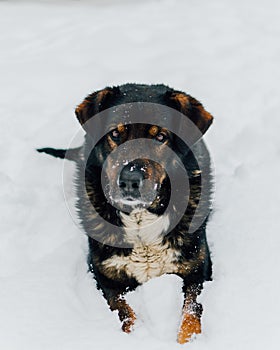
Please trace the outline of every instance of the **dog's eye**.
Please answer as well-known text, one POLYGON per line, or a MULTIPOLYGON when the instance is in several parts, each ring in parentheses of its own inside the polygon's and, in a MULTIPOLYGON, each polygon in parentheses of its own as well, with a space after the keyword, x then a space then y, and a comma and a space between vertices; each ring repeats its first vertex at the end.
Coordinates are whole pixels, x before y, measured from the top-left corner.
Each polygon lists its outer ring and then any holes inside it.
POLYGON ((120 134, 118 130, 116 129, 114 130, 110 133, 110 138, 111 136, 112 140, 117 141, 120 139, 120 134))
POLYGON ((156 138, 159 142, 163 142, 162 143, 166 141, 168 137, 167 136, 167 135, 161 132, 157 134, 156 138))

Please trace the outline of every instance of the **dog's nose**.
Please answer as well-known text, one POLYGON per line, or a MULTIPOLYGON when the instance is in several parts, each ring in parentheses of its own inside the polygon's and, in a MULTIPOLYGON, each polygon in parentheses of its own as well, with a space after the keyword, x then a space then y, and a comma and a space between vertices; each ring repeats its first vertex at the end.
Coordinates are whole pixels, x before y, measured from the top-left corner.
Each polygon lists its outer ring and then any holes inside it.
POLYGON ((121 172, 120 174, 119 181, 119 186, 122 192, 125 196, 131 196, 135 198, 140 196, 140 190, 143 185, 143 181, 144 177, 142 171, 134 167, 124 167, 121 172))

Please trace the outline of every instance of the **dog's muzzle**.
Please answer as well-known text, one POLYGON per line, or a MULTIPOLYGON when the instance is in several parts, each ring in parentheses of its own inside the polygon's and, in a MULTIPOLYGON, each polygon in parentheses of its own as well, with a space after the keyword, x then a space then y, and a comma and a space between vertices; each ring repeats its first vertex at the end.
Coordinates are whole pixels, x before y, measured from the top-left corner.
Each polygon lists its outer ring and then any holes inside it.
POLYGON ((146 208, 150 206, 157 197, 160 189, 161 185, 158 178, 154 174, 152 167, 145 164, 145 161, 140 159, 129 163, 123 167, 118 176, 116 190, 112 192, 113 196, 111 196, 115 203, 117 203, 122 206, 137 207, 141 207, 146 208))
POLYGON ((135 165, 126 165, 122 170, 119 177, 118 183, 121 193, 122 197, 127 199, 128 200, 140 199, 141 197, 141 191, 143 187, 144 180, 145 174, 143 170, 135 165))

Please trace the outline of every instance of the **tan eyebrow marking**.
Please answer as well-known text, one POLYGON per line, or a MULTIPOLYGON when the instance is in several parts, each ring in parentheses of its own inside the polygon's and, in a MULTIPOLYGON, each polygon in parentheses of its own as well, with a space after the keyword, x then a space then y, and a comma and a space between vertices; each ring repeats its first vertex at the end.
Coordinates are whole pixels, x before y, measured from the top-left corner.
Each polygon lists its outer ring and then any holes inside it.
POLYGON ((153 136, 156 136, 158 134, 159 128, 156 126, 152 126, 149 130, 149 134, 153 136))
POLYGON ((119 124, 117 127, 118 131, 121 133, 125 131, 125 126, 123 124, 119 124))

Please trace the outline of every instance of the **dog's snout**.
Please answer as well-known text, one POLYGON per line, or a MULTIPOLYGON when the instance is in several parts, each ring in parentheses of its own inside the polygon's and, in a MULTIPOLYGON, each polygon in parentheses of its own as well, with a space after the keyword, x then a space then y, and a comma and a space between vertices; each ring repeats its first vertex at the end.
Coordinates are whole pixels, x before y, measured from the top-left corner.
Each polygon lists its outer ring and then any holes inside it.
POLYGON ((132 195, 133 197, 137 197, 141 195, 139 191, 141 188, 143 184, 143 177, 144 179, 143 173, 139 169, 132 167, 126 167, 124 168, 123 168, 120 174, 119 181, 119 186, 122 192, 126 195, 132 195))

